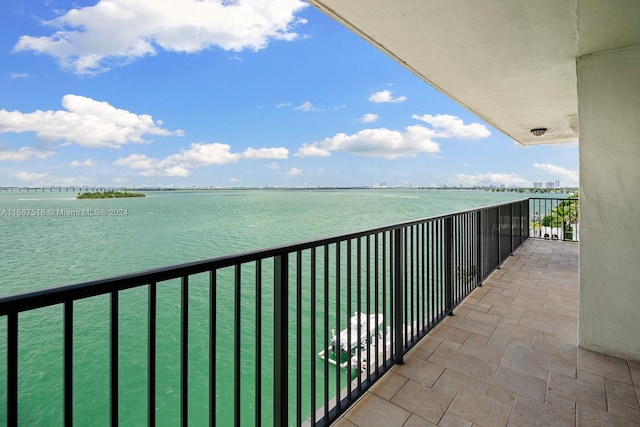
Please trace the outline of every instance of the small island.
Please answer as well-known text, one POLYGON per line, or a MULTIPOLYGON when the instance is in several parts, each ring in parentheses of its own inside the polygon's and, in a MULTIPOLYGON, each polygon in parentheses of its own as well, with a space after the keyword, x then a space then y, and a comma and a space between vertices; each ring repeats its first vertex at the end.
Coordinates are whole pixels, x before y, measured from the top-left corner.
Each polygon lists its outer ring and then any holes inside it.
POLYGON ((87 192, 77 195, 77 199, 94 199, 117 198, 145 197, 145 194, 142 193, 114 191, 106 191, 102 192, 87 192))

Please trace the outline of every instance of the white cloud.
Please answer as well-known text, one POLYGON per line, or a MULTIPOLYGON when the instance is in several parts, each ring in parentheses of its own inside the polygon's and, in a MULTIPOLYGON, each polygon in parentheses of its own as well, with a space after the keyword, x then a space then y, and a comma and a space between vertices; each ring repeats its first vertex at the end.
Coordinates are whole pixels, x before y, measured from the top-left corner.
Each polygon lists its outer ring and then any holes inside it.
POLYGON ((563 167, 550 164, 546 164, 534 163, 533 167, 540 169, 549 173, 552 177, 556 177, 561 180, 562 185, 571 186, 577 186, 579 182, 579 172, 577 171, 567 169, 563 167))
POLYGON ((267 168, 274 170, 278 170, 280 168, 280 164, 276 162, 271 162, 266 165, 267 168))
POLYGON ((177 154, 168 157, 164 162, 179 164, 183 164, 189 167, 198 167, 219 164, 223 164, 235 162, 240 158, 240 154, 230 152, 231 147, 227 144, 215 143, 208 144, 200 143, 191 143, 189 150, 184 150, 177 154))
POLYGON ((305 142, 296 154, 297 156, 310 157, 326 157, 331 155, 331 151, 327 149, 320 147, 320 143, 315 142, 310 144, 305 142))
POLYGON ((487 186, 491 185, 518 186, 529 186, 530 182, 522 178, 515 174, 501 173, 495 173, 489 172, 485 174, 473 175, 459 174, 448 180, 449 184, 456 186, 460 185, 465 186, 487 186))
POLYGON ((6 150, 0 149, 0 161, 6 161, 21 162, 31 158, 35 158, 42 159, 49 157, 55 154, 53 151, 47 150, 40 150, 29 147, 23 147, 16 150, 6 150))
POLYGON ((383 90, 373 94, 369 97, 369 101, 376 103, 399 103, 404 101, 408 98, 405 96, 393 97, 392 92, 388 90, 383 90))
POLYGON ((252 159, 287 159, 288 157, 289 150, 283 147, 273 148, 266 148, 256 149, 249 147, 242 155, 243 158, 252 159))
POLYGON ((30 77, 30 74, 23 72, 19 73, 13 72, 11 74, 10 72, 10 77, 13 78, 26 78, 30 77))
POLYGON ((298 176, 303 175, 303 171, 301 169, 293 167, 287 173, 288 176, 298 176))
POLYGON ((95 5, 73 9, 52 20, 44 23, 56 30, 49 36, 22 35, 14 48, 15 52, 28 51, 50 55, 58 60, 62 66, 72 69, 76 74, 95 74, 108 70, 113 64, 126 63, 148 55, 155 55, 158 50, 193 53, 216 46, 227 51, 239 52, 245 49, 256 51, 266 48, 271 40, 293 41, 300 36, 293 30, 297 25, 306 23, 305 19, 297 18, 294 14, 308 5, 300 0, 272 0, 268 1, 240 0, 231 2, 219 1, 184 0, 177 2, 173 0, 100 0, 95 5))
POLYGON ((238 153, 231 153, 229 144, 213 143, 209 144, 201 143, 191 143, 189 149, 183 150, 179 153, 171 155, 163 159, 151 158, 145 155, 138 154, 134 154, 115 160, 114 165, 136 170, 143 176, 163 176, 186 177, 190 175, 191 169, 201 167, 213 165, 219 165, 237 162, 242 155, 238 153))
POLYGON ((322 141, 303 145, 296 155, 303 156, 327 156, 334 151, 345 151, 357 156, 383 157, 390 159, 408 156, 414 156, 420 153, 435 153, 439 151, 439 145, 431 139, 434 135, 434 130, 417 125, 407 127, 404 132, 382 128, 362 130, 352 135, 341 133, 322 141))
POLYGON ((73 167, 81 167, 79 166, 89 167, 93 166, 93 163, 91 159, 86 159, 82 161, 78 161, 76 160, 72 161, 70 165, 73 167))
POLYGON ((435 137, 449 138, 472 139, 487 138, 485 137, 491 136, 489 130, 483 125, 479 123, 464 124, 463 120, 455 116, 443 114, 433 116, 425 113, 423 116, 413 115, 412 118, 425 122, 431 125, 436 131, 435 137))
POLYGON ((65 110, 45 111, 38 110, 31 113, 24 113, 13 111, 0 110, 0 133, 12 132, 14 133, 35 132, 39 139, 50 141, 63 141, 68 144, 75 144, 87 147, 100 147, 119 148, 126 143, 143 143, 145 134, 162 136, 175 135, 183 135, 182 131, 170 131, 161 127, 162 121, 154 121, 150 115, 143 114, 139 115, 112 106, 106 102, 101 102, 82 96, 67 94, 62 99, 62 105, 65 110))
POLYGON ((294 108, 296 110, 306 112, 314 111, 318 111, 320 110, 315 107, 314 107, 312 103, 308 101, 305 101, 304 103, 294 108))
POLYGON ((38 181, 43 182, 47 178, 48 174, 46 173, 35 173, 31 172, 19 171, 11 174, 12 177, 18 179, 22 181, 33 182, 38 181))
POLYGON ((372 123, 378 120, 379 116, 376 114, 370 113, 366 113, 368 114, 364 114, 359 120, 360 122, 367 123, 372 123))
POLYGON ((280 103, 276 104, 276 108, 281 108, 288 107, 294 105, 290 102, 282 102, 284 103, 280 103))

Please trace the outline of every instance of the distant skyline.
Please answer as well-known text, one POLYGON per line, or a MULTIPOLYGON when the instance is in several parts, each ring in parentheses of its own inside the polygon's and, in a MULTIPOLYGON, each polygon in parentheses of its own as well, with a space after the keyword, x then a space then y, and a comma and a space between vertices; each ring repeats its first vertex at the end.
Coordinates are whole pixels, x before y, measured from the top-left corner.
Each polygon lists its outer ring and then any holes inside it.
POLYGON ((250 1, 143 0, 73 1, 48 0, 44 2, 2 2, 0 12, 0 186, 214 186, 219 187, 376 186, 383 182, 390 186, 533 186, 533 182, 560 181, 561 186, 578 186, 578 144, 574 143, 522 147, 435 89, 366 42, 309 5, 298 0, 250 1))

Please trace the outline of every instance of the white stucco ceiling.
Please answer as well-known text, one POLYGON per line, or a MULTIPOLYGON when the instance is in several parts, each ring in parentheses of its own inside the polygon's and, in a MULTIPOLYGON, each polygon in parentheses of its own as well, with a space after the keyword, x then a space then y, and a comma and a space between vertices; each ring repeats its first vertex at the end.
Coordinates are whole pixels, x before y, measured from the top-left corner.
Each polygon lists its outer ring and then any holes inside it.
POLYGON ((577 141, 579 132, 576 71, 576 57, 640 44, 640 1, 636 0, 405 0, 307 0, 312 4, 379 48, 436 88, 462 104, 484 120, 522 144, 532 144, 577 141), (530 133, 532 128, 548 128, 547 134, 538 138, 530 133))

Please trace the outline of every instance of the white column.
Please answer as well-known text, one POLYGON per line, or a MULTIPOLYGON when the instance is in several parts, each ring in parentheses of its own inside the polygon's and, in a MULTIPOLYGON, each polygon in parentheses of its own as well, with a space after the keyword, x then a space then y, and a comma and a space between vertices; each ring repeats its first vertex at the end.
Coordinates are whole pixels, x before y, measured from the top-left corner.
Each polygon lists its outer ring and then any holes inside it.
POLYGON ((630 48, 585 56, 577 59, 580 139, 580 284, 578 343, 580 347, 640 361, 640 45, 630 48))

